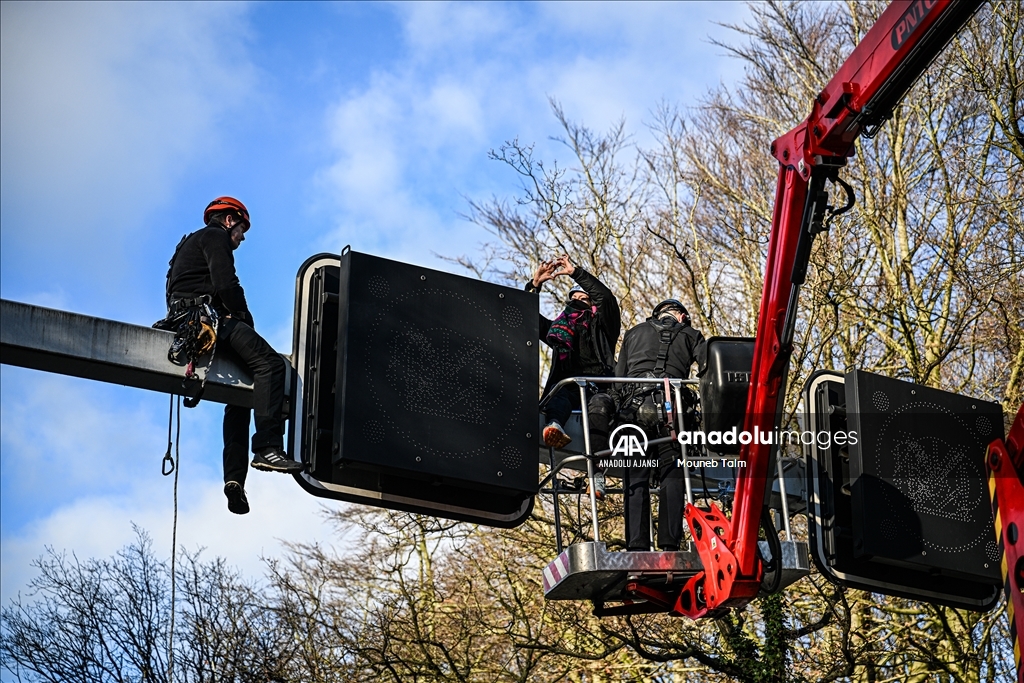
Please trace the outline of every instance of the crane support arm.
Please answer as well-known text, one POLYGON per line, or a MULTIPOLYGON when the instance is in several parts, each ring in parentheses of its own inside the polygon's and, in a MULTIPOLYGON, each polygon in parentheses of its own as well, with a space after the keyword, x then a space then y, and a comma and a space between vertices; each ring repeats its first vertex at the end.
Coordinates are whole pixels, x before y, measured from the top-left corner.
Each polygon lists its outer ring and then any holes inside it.
POLYGON ((1012 649, 1019 683, 1024 683, 1024 670, 1021 659, 1022 648, 1021 639, 1024 634, 1024 536, 1019 524, 1024 518, 1024 405, 1021 405, 1006 440, 995 440, 989 445, 986 460, 997 543, 1002 552, 1001 568, 1007 601, 1006 605, 1012 649))
MULTIPOLYGON (((804 280, 814 235, 822 231, 827 202, 826 181, 840 182, 838 172, 852 154, 859 135, 872 136, 917 79, 982 4, 980 0, 895 0, 884 12, 813 102, 809 118, 771 144, 771 151, 780 164, 747 404, 744 427, 748 433, 772 433, 780 423, 796 319, 799 288, 804 280)), ((691 580, 694 586, 701 585, 704 598, 684 612, 696 618, 723 607, 741 606, 757 595, 763 570, 758 556, 757 539, 768 477, 774 454, 772 445, 754 441, 742 446, 741 455, 748 465, 738 473, 732 520, 714 522, 720 547, 724 542, 730 553, 714 552, 715 543, 698 543, 706 573, 691 580)), ((685 515, 692 530, 701 523, 704 513, 690 504, 685 515)))
POLYGON ((783 166, 794 166, 804 180, 808 180, 812 169, 823 157, 852 157, 858 136, 873 137, 880 125, 889 119, 895 107, 920 76, 983 3, 979 0, 895 0, 883 13, 832 78, 813 101, 811 113, 805 121, 772 143, 771 152, 783 166))

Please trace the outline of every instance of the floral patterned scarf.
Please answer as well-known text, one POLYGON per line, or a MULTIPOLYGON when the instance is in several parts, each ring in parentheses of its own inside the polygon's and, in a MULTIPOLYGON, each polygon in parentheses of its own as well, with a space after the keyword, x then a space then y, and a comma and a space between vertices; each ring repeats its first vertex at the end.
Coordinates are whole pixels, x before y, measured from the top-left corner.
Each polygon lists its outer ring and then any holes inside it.
POLYGON ((580 330, 588 330, 597 312, 597 307, 593 306, 581 308, 570 303, 552 323, 547 334, 546 342, 555 350, 559 361, 564 361, 570 357, 573 349, 579 342, 578 337, 580 330))

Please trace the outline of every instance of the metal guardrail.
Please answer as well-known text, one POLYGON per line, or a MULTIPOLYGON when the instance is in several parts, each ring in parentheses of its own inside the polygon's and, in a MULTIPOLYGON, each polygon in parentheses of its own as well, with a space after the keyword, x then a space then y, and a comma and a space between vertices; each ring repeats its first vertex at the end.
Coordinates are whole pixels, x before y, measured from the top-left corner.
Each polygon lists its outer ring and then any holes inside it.
MULTIPOLYGON (((584 445, 583 454, 566 457, 556 461, 553 449, 549 449, 550 472, 540 481, 538 488, 540 493, 551 493, 553 502, 556 544, 556 552, 562 553, 561 518, 559 504, 559 489, 557 482, 549 489, 544 489, 545 485, 554 480, 558 473, 568 466, 577 463, 586 463, 593 542, 601 542, 594 485, 595 460, 612 452, 612 448, 593 453, 590 436, 587 391, 587 384, 639 384, 664 385, 666 379, 660 378, 585 377, 570 377, 560 381, 541 399, 539 406, 541 411, 554 395, 565 386, 575 384, 579 386, 584 445)), ((778 475, 773 484, 773 492, 777 484, 778 494, 772 499, 779 498, 783 526, 787 541, 792 539, 790 524, 790 503, 783 462, 781 458, 777 461, 778 475)), ((687 463, 687 446, 680 443, 680 459, 683 464, 686 499, 691 505, 694 501, 694 490, 690 469, 687 463)), ((667 378, 677 407, 683 406, 681 394, 682 386, 696 386, 700 380, 667 378)), ((681 411, 673 410, 676 433, 684 431, 683 415, 681 411)), ((662 437, 649 440, 648 447, 673 441, 672 437, 662 437)), ((659 489, 652 489, 651 493, 657 495, 659 489)), ((654 541, 653 528, 650 538, 654 541)), ((649 515, 652 524, 654 515, 649 515)))
MULTIPOLYGON (((584 455, 567 457, 554 466, 552 457, 552 471, 541 483, 540 488, 568 463, 578 462, 581 458, 586 461, 593 534, 593 542, 600 542, 600 537, 594 481, 595 469, 594 460, 601 455, 611 453, 611 450, 595 453, 592 448, 590 432, 587 391, 587 384, 648 384, 662 386, 666 383, 666 378, 582 377, 573 377, 560 380, 540 402, 539 407, 541 411, 554 395, 564 387, 575 383, 579 388, 584 442, 584 455)), ((681 390, 684 385, 697 385, 699 380, 668 378, 667 382, 672 389, 676 406, 682 406, 681 390)), ((688 502, 693 503, 693 494, 689 470, 686 461, 686 446, 680 443, 681 457, 683 462, 686 493, 688 502)), ((561 553, 561 530, 557 486, 552 489, 553 502, 555 510, 556 540, 557 551, 561 553)), ((680 432, 683 428, 683 417, 680 411, 676 410, 672 412, 675 421, 675 429, 680 432)), ((672 441, 670 436, 649 441, 648 446, 672 441)))

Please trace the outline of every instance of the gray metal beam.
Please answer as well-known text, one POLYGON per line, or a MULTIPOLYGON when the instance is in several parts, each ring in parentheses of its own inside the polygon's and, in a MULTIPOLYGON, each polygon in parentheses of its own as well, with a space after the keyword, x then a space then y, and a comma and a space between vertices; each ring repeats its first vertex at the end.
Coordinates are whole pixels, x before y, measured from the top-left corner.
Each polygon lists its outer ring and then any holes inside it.
MULTIPOLYGON (((167 361, 167 351, 173 337, 171 332, 0 299, 0 363, 173 394, 184 394, 182 384, 184 369, 167 361)), ((216 354, 202 399, 216 402, 252 407, 252 380, 247 371, 225 354, 216 354)))

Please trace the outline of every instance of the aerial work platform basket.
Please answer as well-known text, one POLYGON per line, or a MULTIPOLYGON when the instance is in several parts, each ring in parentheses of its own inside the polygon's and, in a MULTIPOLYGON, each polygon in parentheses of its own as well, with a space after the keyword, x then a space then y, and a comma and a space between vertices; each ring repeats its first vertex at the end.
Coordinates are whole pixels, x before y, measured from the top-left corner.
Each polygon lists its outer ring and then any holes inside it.
MULTIPOLYGON (((599 617, 621 613, 672 612, 686 582, 703 569, 698 553, 689 542, 678 552, 610 552, 602 542, 584 542, 568 546, 543 570, 544 597, 549 600, 591 600, 599 617), (623 603, 616 606, 605 606, 610 602, 623 603)), ((782 575, 780 590, 809 574, 810 566, 807 543, 787 540, 781 542, 782 575)), ((768 555, 768 544, 764 540, 760 543, 762 554, 768 555)))
MULTIPOLYGON (((541 402, 542 409, 549 397, 566 385, 579 385, 581 407, 564 426, 572 441, 566 449, 556 450, 542 446, 541 459, 551 467, 540 483, 539 493, 551 496, 554 514, 556 556, 543 571, 543 590, 547 600, 590 600, 596 616, 647 613, 685 614, 693 602, 704 598, 686 584, 705 568, 691 538, 674 551, 623 551, 610 551, 601 538, 594 484, 597 461, 612 454, 613 448, 594 452, 589 432, 588 385, 645 384, 664 386, 666 379, 592 377, 563 379, 541 402), (590 539, 563 547, 561 497, 590 495, 590 539), (570 484, 559 473, 579 474, 570 484), (588 485, 582 488, 583 471, 588 485)), ((677 464, 683 469, 687 503, 693 504, 696 499, 727 501, 735 487, 735 467, 727 465, 735 456, 686 445, 674 436, 686 428, 680 407, 686 405, 682 393, 699 384, 700 380, 667 379, 665 414, 673 436, 649 439, 648 447, 671 444, 679 449, 677 464), (717 461, 714 466, 690 467, 692 461, 717 461)), ((806 511, 805 474, 801 460, 780 458, 767 496, 769 507, 777 510, 778 531, 784 531, 778 559, 774 557, 766 540, 759 543, 761 554, 777 567, 772 573, 772 590, 780 590, 810 573, 808 543, 793 539, 789 521, 791 513, 806 511)), ((622 477, 622 469, 605 469, 606 477, 622 477)), ((621 489, 608 488, 607 494, 622 494, 621 489)), ((652 497, 660 493, 659 487, 651 487, 652 497)), ((652 513, 650 538, 654 539, 652 513)))

